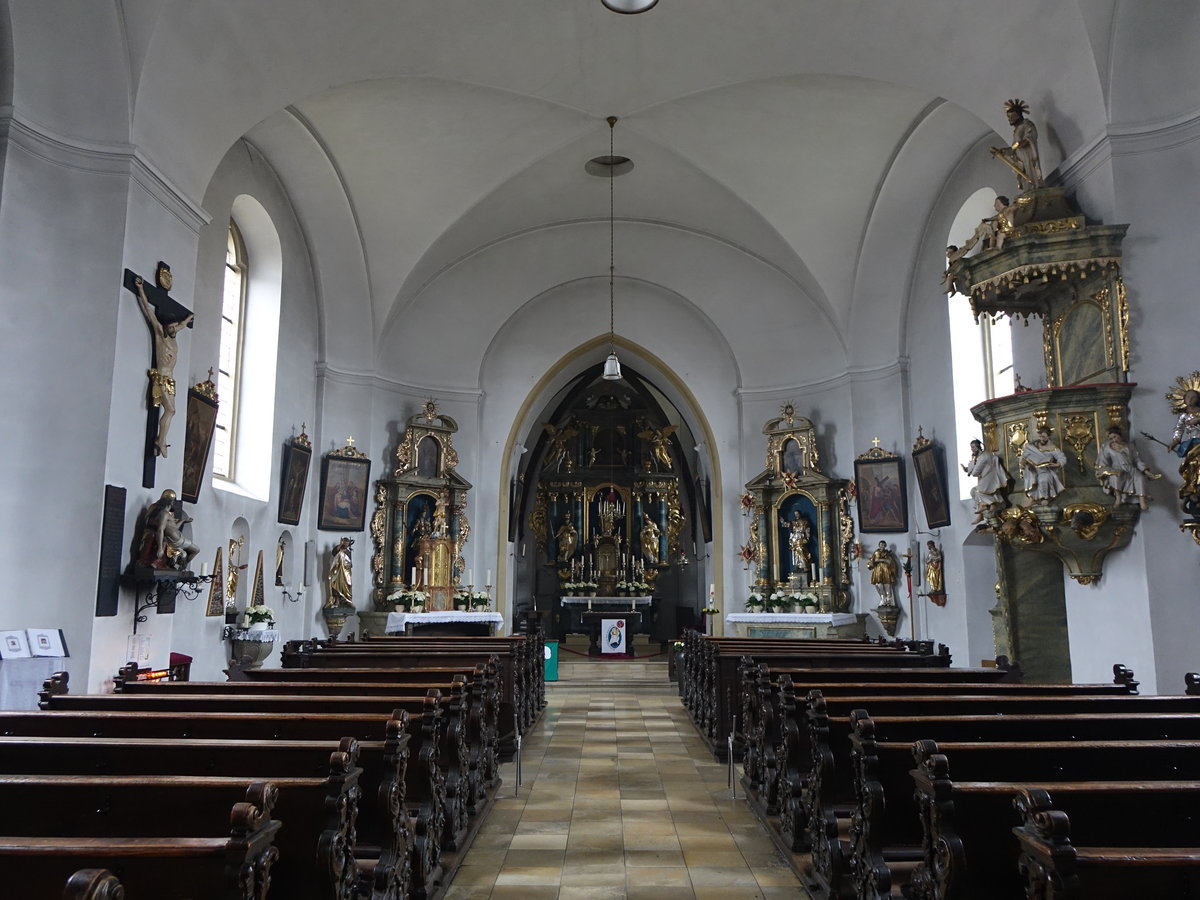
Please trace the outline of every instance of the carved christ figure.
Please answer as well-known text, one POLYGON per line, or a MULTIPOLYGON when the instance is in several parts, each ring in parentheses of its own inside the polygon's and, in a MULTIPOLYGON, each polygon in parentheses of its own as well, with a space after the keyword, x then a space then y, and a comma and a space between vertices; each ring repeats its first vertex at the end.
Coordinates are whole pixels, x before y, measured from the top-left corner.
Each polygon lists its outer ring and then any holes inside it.
MULTIPOLYGON (((165 323, 160 320, 157 309, 147 296, 143 279, 138 275, 134 280, 135 292, 140 308, 151 331, 153 343, 153 366, 148 372, 152 405, 161 409, 154 449, 156 455, 166 458, 168 446, 166 438, 176 410, 176 385, 173 374, 178 355, 176 334, 193 320, 193 314, 188 313, 184 319, 165 323)), ((164 295, 168 293, 173 285, 170 267, 160 261, 156 274, 157 289, 164 295)))

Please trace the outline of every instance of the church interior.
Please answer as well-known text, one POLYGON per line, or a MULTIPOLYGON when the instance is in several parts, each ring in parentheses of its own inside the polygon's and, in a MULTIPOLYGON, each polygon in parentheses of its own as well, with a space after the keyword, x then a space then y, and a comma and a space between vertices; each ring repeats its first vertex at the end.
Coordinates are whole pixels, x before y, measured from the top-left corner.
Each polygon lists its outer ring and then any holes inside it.
POLYGON ((396 613, 463 625, 464 638, 542 630, 568 653, 595 651, 604 605, 628 612, 630 656, 667 655, 690 628, 721 638, 899 639, 948 647, 956 667, 1018 663, 1030 681, 1109 683, 1116 663, 1136 673, 1142 695, 1180 695, 1199 662, 1193 608, 1200 555, 1200 265, 1194 216, 1200 166, 1200 6, 1179 0, 1034 2, 827 0, 510 0, 377 3, 306 0, 131 0, 62 4, 0 0, 0 281, 4 295, 3 407, 9 444, 0 493, 0 554, 14 563, 0 615, 0 709, 34 709, 43 677, 63 669, 75 694, 105 694, 126 662, 159 671, 188 659, 192 680, 215 681, 242 654, 276 667, 286 642, 383 634, 396 613))

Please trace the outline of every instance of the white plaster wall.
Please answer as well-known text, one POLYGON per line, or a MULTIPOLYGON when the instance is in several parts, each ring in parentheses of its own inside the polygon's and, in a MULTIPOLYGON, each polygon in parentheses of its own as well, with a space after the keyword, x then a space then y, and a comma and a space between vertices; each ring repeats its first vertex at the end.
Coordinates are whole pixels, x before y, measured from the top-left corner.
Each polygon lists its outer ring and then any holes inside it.
POLYGON ((0 201, 0 414, 5 422, 5 469, 0 475, 0 563, 8 574, 0 609, 0 629, 63 627, 72 656, 67 668, 79 681, 88 669, 110 417, 110 395, 118 342, 118 307, 122 301, 121 256, 129 177, 89 167, 84 159, 69 153, 54 155, 32 135, 13 135, 8 143, 0 201))

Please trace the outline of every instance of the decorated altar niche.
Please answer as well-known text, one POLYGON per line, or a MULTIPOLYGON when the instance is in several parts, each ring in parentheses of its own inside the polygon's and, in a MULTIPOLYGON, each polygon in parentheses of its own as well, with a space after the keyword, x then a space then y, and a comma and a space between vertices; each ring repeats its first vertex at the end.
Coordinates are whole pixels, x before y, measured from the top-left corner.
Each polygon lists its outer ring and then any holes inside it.
POLYGON ((755 589, 766 594, 781 590, 814 596, 821 613, 844 612, 849 609, 850 550, 854 535, 849 506, 849 485, 846 480, 831 478, 821 470, 815 427, 811 420, 797 415, 793 404, 785 404, 782 416, 768 421, 762 430, 767 439, 766 468, 747 484, 741 507, 747 518, 749 540, 743 549, 742 558, 756 567, 755 589))
POLYGON ((455 471, 459 459, 453 445, 453 435, 458 429, 456 421, 438 411, 436 401, 428 400, 419 414, 409 418, 396 453, 396 464, 391 476, 376 482, 376 508, 370 523, 375 549, 372 559, 373 603, 378 612, 391 612, 395 601, 388 599, 405 590, 419 590, 428 594, 427 608, 431 611, 451 610, 465 570, 462 552, 471 531, 466 511, 467 495, 472 486, 455 471))
POLYGON ((544 423, 545 451, 541 462, 530 526, 546 566, 554 571, 561 596, 583 593, 612 597, 622 594, 653 595, 660 575, 679 564, 685 526, 682 470, 674 426, 661 424, 637 394, 622 387, 611 387, 612 394, 587 397, 558 423, 544 423))

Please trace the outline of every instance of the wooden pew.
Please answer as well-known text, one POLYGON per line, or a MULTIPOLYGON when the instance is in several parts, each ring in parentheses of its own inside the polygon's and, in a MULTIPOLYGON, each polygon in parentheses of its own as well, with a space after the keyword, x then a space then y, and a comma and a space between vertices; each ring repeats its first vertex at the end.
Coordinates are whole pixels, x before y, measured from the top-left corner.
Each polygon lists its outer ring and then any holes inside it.
MULTIPOLYGON (((361 759, 362 745, 350 738, 333 741, 264 741, 204 739, 0 736, 0 773, 30 775, 196 775, 252 778, 337 776, 337 771, 348 763, 375 762, 361 759)), ((380 860, 377 853, 369 862, 357 858, 359 847, 347 839, 356 834, 371 834, 408 825, 401 812, 396 815, 400 822, 380 823, 380 811, 388 808, 389 796, 379 797, 380 785, 360 775, 356 818, 349 833, 323 838, 334 849, 336 836, 359 862, 359 882, 369 884, 364 897, 406 897, 411 868, 407 843, 401 852, 392 851, 380 860)), ((391 784, 403 789, 402 779, 392 778, 391 784)), ((347 878, 352 869, 346 864, 341 870, 347 878)), ((288 821, 284 825, 294 831, 298 823, 288 821)), ((407 745, 408 734, 400 734, 398 739, 407 745)), ((404 797, 395 798, 402 810, 404 797)))
POLYGON ((994 898, 1020 895, 1015 844, 1008 836, 1014 824, 1010 804, 1017 788, 1069 782, 1116 780, 1125 775, 1144 781, 1200 781, 1200 742, 1178 740, 1100 740, 1089 742, 1069 740, 951 743, 925 739, 915 743, 864 740, 856 746, 854 764, 859 803, 853 817, 850 838, 854 887, 859 896, 887 896, 895 883, 908 881, 910 892, 920 896, 994 898), (956 793, 948 778, 952 763, 956 781, 973 782, 970 792, 956 793), (973 848, 969 859, 964 848, 968 839, 973 848), (991 835, 981 843, 978 834, 991 835))
MULTIPOLYGON (((455 803, 461 794, 466 813, 476 815, 499 786, 498 763, 498 695, 494 680, 483 666, 478 666, 471 674, 454 673, 445 680, 427 679, 423 681, 377 683, 373 682, 315 681, 141 682, 124 680, 125 667, 115 680, 116 693, 158 696, 198 695, 256 695, 263 696, 384 698, 440 691, 449 735, 461 729, 466 746, 465 770, 459 765, 445 765, 448 795, 455 803)), ((345 708, 342 703, 336 711, 353 711, 345 708)), ((451 751, 458 744, 452 740, 451 751)))
MULTIPOLYGON (((929 900, 965 897, 992 900, 1021 896, 1026 882, 1019 869, 1019 842, 1013 839, 1013 798, 1023 791, 1049 790, 1078 827, 1080 844, 1104 847, 1184 847, 1197 856, 1196 800, 1200 798, 1200 742, 1051 742, 952 744, 921 741, 910 750, 918 766, 897 793, 879 781, 891 806, 910 798, 911 831, 902 833, 903 818, 888 819, 891 836, 901 840, 915 833, 921 848, 921 861, 912 872, 908 895, 929 900)), ((884 863, 873 855, 884 842, 875 842, 868 823, 865 874, 874 876, 873 867, 884 863)), ((1187 897, 1188 892, 1163 894, 1138 890, 1122 896, 1187 897)), ((1130 854, 1111 853, 1111 863, 1130 854)))
MULTIPOLYGON (((814 673, 792 668, 783 673, 749 661, 743 676, 743 781, 751 802, 763 819, 778 814, 782 779, 789 779, 789 797, 798 798, 812 766, 811 738, 802 723, 795 723, 785 732, 784 725, 789 716, 781 705, 781 692, 787 690, 794 696, 798 690, 792 679, 802 677, 802 691, 819 690, 824 697, 869 692, 878 697, 916 694, 1017 696, 1078 694, 1128 695, 1132 689, 1128 683, 1072 685, 1010 683, 997 680, 1005 674, 994 669, 923 669, 863 670, 871 682, 845 680, 845 670, 822 670, 830 681, 819 681, 814 673), (963 681, 975 673, 995 673, 992 681, 963 681), (897 680, 876 680, 882 676, 897 680)), ((848 726, 844 734, 830 735, 828 740, 836 743, 849 734, 848 726)), ((798 832, 794 824, 787 829, 791 835, 803 834, 803 825, 798 832)), ((787 709, 796 709, 793 701, 787 709)))
MULTIPOLYGON (((228 810, 246 794, 247 782, 244 777, 158 775, 110 776, 64 774, 60 775, 0 775, 0 802, 6 810, 22 810, 2 827, 7 837, 69 836, 76 837, 187 837, 212 833, 213 826, 222 822, 228 810)), ((358 871, 353 854, 353 837, 359 799, 359 768, 350 764, 349 754, 334 754, 327 777, 271 778, 276 791, 273 814, 283 824, 274 841, 279 856, 270 876, 274 896, 313 900, 353 900, 358 871)))
POLYGON ((97 868, 79 869, 69 878, 62 894, 62 900, 124 900, 125 892, 118 878, 106 869, 97 868))
POLYGON ((200 738, 262 742, 285 741, 340 741, 344 736, 358 740, 360 765, 364 768, 360 787, 369 801, 360 810, 356 856, 362 856, 363 846, 379 847, 380 862, 367 866, 370 878, 387 885, 411 869, 414 896, 433 890, 444 873, 440 838, 445 829, 444 779, 438 767, 436 744, 413 737, 410 750, 410 732, 423 733, 412 725, 413 717, 401 709, 393 716, 342 714, 294 714, 254 712, 101 712, 81 711, 47 712, 0 711, 0 735, 109 737, 114 738, 200 738))
MULTIPOLYGON (((685 657, 690 651, 691 661, 685 661, 685 677, 691 682, 685 689, 684 703, 710 749, 719 760, 727 759, 729 735, 733 733, 732 718, 740 708, 742 697, 741 672, 747 659, 777 665, 819 668, 948 668, 950 661, 949 651, 943 647, 935 654, 929 642, 878 644, 861 641, 816 641, 779 639, 709 638, 693 633, 685 637, 685 657)), ((741 744, 735 740, 734 753, 741 755, 741 744)))
MULTIPOLYGON (((515 736, 526 732, 539 715, 544 704, 544 685, 541 646, 534 636, 501 639, 469 638, 439 639, 437 644, 421 638, 403 638, 356 643, 293 641, 286 643, 281 658, 285 669, 352 669, 358 672, 371 669, 400 670, 434 667, 473 667, 481 663, 492 663, 497 667, 500 696, 500 758, 510 760, 515 750, 515 736), (486 644, 470 643, 487 640, 486 644)), ((394 673, 384 678, 395 680, 394 673)))
POLYGON ((1125 782, 1112 784, 1052 786, 1053 794, 1044 789, 1019 789, 1014 803, 1023 823, 1012 830, 1019 843, 1018 869, 1024 881, 1027 900, 1121 900, 1132 897, 1200 897, 1200 837, 1193 814, 1200 799, 1200 785, 1194 782, 1182 783, 1125 782))
MULTIPOLYGON (((275 787, 267 781, 242 786, 242 797, 209 822, 200 822, 201 816, 187 816, 195 832, 173 837, 162 835, 160 825, 174 823, 183 831, 184 810, 147 811, 143 791, 133 820, 138 836, 115 836, 106 822, 101 836, 63 836, 57 831, 36 832, 48 801, 41 796, 31 797, 18 815, 10 815, 0 838, 0 883, 20 887, 21 898, 94 897, 114 896, 113 879, 79 870, 107 868, 128 892, 130 899, 153 896, 157 900, 192 900, 201 896, 218 900, 257 900, 266 896, 278 851, 274 844, 282 823, 271 816, 276 797, 275 787), (144 836, 152 829, 158 836, 144 836)), ((6 810, 13 811, 20 791, 2 790, 6 810)), ((109 820, 108 810, 98 810, 94 818, 109 820)))

